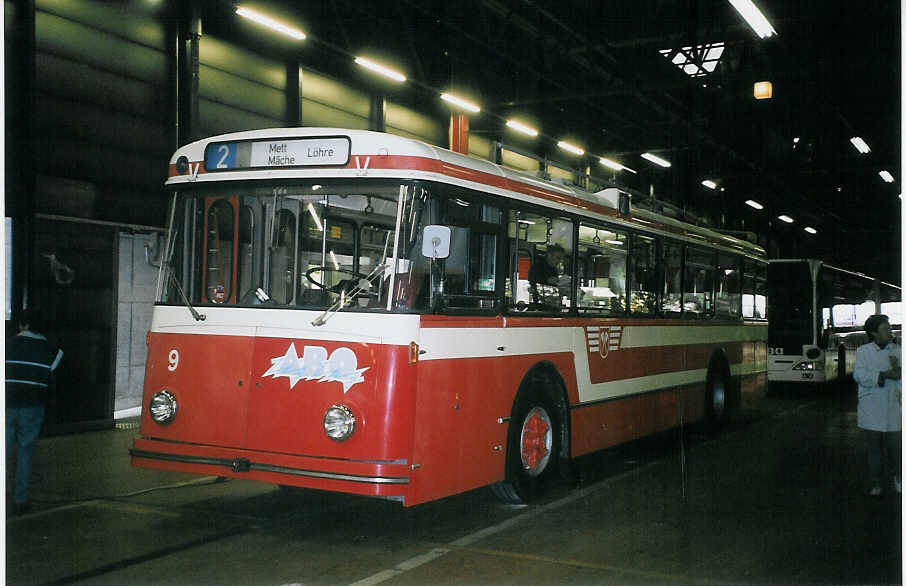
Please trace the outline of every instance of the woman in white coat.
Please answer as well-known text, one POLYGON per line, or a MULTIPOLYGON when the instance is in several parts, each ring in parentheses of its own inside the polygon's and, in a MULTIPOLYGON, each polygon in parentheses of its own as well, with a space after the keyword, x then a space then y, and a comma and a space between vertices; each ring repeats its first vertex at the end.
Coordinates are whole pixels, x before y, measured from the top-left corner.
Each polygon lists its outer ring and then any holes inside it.
POLYGON ((893 488, 900 493, 901 371, 901 348, 893 342, 887 315, 873 315, 865 321, 865 330, 873 341, 858 348, 853 376, 858 385, 858 424, 865 432, 869 463, 870 495, 876 496, 882 493, 882 461, 886 466, 887 475, 893 475, 893 488))

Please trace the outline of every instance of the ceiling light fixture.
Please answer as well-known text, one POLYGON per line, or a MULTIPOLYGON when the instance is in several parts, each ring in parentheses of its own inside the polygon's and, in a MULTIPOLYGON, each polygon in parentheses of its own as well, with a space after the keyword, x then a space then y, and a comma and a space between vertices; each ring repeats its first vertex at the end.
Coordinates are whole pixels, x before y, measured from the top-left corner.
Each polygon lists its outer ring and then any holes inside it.
POLYGON ((731 4, 761 39, 775 35, 776 31, 771 24, 756 5, 750 0, 728 0, 731 4))
POLYGON ((615 161, 603 157, 599 159, 600 164, 605 166, 616 171, 621 171, 625 170, 637 175, 636 171, 621 164, 615 161))
POLYGON ((856 136, 850 138, 850 141, 860 154, 866 154, 870 152, 870 149, 866 142, 860 137, 856 136))
POLYGON ((236 10, 236 14, 253 21, 266 27, 300 41, 305 39, 306 35, 301 31, 248 8, 238 7, 236 10))
POLYGON ((817 230, 810 226, 806 226, 804 229, 804 231, 810 234, 817 234, 817 230))
POLYGON ((745 203, 745 204, 757 210, 761 210, 765 207, 762 204, 754 200, 749 199, 745 203))
POLYGON ((385 66, 363 57, 355 57, 354 62, 359 65, 374 72, 378 73, 395 81, 400 82, 405 82, 406 78, 405 75, 385 66))
POLYGON ((558 147, 564 150, 579 156, 584 155, 585 151, 582 148, 564 141, 559 141, 557 144, 558 147))
POLYGON ((671 167, 671 163, 668 161, 649 152, 646 152, 639 155, 643 158, 662 167, 667 168, 671 167))
POLYGON ((878 173, 881 178, 886 182, 889 183, 893 183, 894 179, 890 172, 887 171, 887 170, 883 170, 878 173))
POLYGON ((795 220, 791 217, 786 215, 781 215, 777 218, 784 222, 789 223, 793 223, 794 221, 795 220))
POLYGON ((755 83, 753 89, 753 94, 755 99, 759 100, 764 99, 768 99, 772 98, 773 92, 773 87, 771 81, 761 81, 755 83))
POLYGON ((505 125, 512 129, 532 137, 536 137, 538 134, 538 130, 524 124, 515 120, 508 120, 505 125))
POLYGON ((448 93, 442 93, 440 96, 441 99, 449 103, 474 113, 480 112, 480 107, 473 103, 464 99, 448 93))
POLYGON ((709 188, 713 190, 717 188, 717 184, 713 181, 711 180, 704 180, 700 183, 704 186, 709 188))

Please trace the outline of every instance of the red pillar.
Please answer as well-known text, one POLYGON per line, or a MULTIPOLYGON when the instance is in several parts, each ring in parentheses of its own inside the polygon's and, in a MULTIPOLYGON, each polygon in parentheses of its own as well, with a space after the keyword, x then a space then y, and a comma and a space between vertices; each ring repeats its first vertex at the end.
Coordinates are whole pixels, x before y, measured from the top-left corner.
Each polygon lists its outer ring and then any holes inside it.
POLYGON ((468 155, 469 130, 469 119, 465 114, 459 113, 451 113, 449 137, 450 150, 468 155))

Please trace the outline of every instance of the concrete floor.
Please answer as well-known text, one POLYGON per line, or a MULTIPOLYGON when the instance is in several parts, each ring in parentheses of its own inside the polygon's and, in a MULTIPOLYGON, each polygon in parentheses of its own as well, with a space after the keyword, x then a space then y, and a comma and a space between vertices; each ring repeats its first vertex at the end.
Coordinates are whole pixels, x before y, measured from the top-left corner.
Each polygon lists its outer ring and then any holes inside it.
POLYGON ((730 583, 837 584, 901 584, 901 501, 899 496, 868 497, 861 437, 856 427, 854 389, 749 399, 736 423, 716 438, 696 428, 652 438, 581 459, 575 465, 577 482, 555 488, 542 502, 523 507, 502 505, 485 488, 409 509, 379 500, 310 491, 287 493, 271 486, 238 480, 226 481, 130 468, 128 452, 136 428, 45 438, 38 445, 32 491, 35 511, 6 521, 7 583, 14 584, 614 584, 730 583))

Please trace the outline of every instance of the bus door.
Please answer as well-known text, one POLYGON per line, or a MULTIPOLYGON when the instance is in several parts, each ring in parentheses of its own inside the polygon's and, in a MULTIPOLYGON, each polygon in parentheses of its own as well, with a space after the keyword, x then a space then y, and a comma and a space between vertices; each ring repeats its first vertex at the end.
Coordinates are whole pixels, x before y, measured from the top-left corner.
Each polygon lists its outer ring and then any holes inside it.
POLYGON ((202 271, 204 282, 204 301, 222 304, 235 302, 235 293, 236 279, 234 269, 238 243, 238 211, 239 207, 238 196, 210 197, 204 199, 204 254, 202 271))
POLYGON ((300 216, 304 211, 299 200, 275 195, 273 201, 265 204, 265 252, 264 275, 265 291, 274 302, 279 305, 294 304, 296 300, 296 291, 299 238, 301 222, 300 216))

